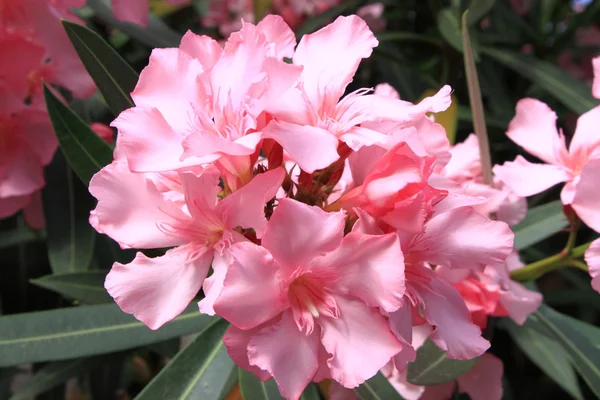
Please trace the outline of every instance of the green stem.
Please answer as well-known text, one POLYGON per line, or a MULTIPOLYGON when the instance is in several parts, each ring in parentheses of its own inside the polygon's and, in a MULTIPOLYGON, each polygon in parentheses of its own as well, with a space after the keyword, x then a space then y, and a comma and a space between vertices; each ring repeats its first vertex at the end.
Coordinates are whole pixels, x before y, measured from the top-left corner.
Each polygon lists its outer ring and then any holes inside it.
POLYGON ((567 247, 562 251, 560 253, 527 265, 520 269, 511 271, 511 278, 518 281, 525 281, 534 280, 545 274, 545 273, 565 267, 573 267, 585 270, 587 271, 587 266, 581 261, 577 259, 582 257, 592 242, 574 248, 567 252, 567 247))

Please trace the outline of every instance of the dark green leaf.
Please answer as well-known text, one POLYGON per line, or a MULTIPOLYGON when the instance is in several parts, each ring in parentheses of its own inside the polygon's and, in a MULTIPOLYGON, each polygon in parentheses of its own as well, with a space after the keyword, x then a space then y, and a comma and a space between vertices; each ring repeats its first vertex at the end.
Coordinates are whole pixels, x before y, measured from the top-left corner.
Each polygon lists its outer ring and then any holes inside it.
POLYGON ((112 148, 98 136, 95 132, 91 130, 87 124, 57 98, 48 87, 44 84, 44 95, 50 117, 61 148, 65 155, 69 164, 82 181, 87 185, 93 175, 106 165, 112 161, 112 148))
POLYGON ((361 400, 401 400, 402 398, 400 395, 383 375, 379 371, 376 375, 358 387, 354 389, 355 392, 361 400))
POLYGON ((126 34, 152 48, 157 48, 178 47, 181 39, 181 35, 171 29, 161 20, 150 14, 147 27, 143 27, 139 25, 120 21, 114 17, 113 10, 102 0, 87 0, 87 5, 93 9, 98 17, 109 25, 118 29, 126 34))
POLYGON ((197 305, 193 303, 176 319, 157 330, 153 331, 129 315, 122 312, 116 304, 86 306, 6 316, 0 317, 0 367, 32 362, 60 360, 107 353, 138 347, 199 331, 215 319, 198 313, 197 305))
POLYGON ((451 381, 470 370, 476 362, 477 358, 470 360, 458 360, 448 359, 445 352, 440 349, 431 341, 427 340, 417 351, 417 356, 416 360, 408 365, 407 376, 408 381, 416 385, 425 386, 436 385, 451 381))
POLYGON ((296 30, 296 36, 299 40, 303 35, 312 33, 321 28, 332 20, 350 10, 354 10, 361 4, 362 0, 346 0, 335 6, 328 9, 322 13, 309 18, 301 25, 296 30))
POLYGON ((546 204, 529 209, 526 218, 513 228, 515 235, 514 245, 517 250, 521 250, 537 243, 556 233, 558 231, 566 227, 568 223, 562 211, 562 204, 560 199, 546 204))
POLYGON ((130 96, 138 80, 138 75, 122 57, 107 43, 97 34, 83 25, 63 20, 63 25, 81 60, 111 109, 116 116, 125 109, 135 106, 130 96))
POLYGON ((228 326, 226 320, 215 320, 204 329, 193 342, 184 349, 152 380, 136 398, 138 400, 149 400, 154 399, 158 400, 168 398, 172 400, 195 399, 218 400, 224 386, 227 382, 230 372, 234 367, 234 363, 230 358, 222 341, 223 336, 228 326))
POLYGON ((474 24, 487 14, 494 5, 496 0, 471 0, 468 8, 469 12, 468 19, 468 23, 470 26, 474 24))
POLYGON ((512 338, 525 354, 545 373, 575 399, 584 399, 578 384, 576 375, 564 349, 555 341, 545 336, 535 329, 535 322, 527 321, 522 327, 509 320, 505 319, 502 323, 507 329, 512 338))
POLYGON ((300 400, 321 400, 320 392, 317 384, 315 383, 310 383, 304 391, 300 397, 300 400))
POLYGON ((284 400, 282 396, 280 395, 275 381, 271 379, 265 382, 260 381, 254 374, 239 367, 239 374, 238 378, 241 392, 244 400, 284 400))
POLYGON ((34 285, 45 288, 60 294, 67 298, 71 298, 89 304, 96 304, 112 302, 112 299, 103 286, 106 275, 106 271, 88 271, 86 272, 81 272, 61 274, 54 274, 41 277, 30 281, 34 285))
POLYGON ((11 388, 14 377, 19 373, 19 369, 16 367, 11 367, 7 368, 0 368, 0 398, 4 399, 4 398, 8 399, 12 393, 11 388))
POLYGON ((588 329, 583 330, 581 324, 577 324, 573 323, 573 319, 559 313, 544 305, 529 317, 545 329, 545 333, 563 347, 570 361, 596 396, 600 397, 600 330, 592 331, 588 329))
POLYGON ((21 244, 23 244, 43 239, 45 235, 44 232, 38 231, 34 231, 26 227, 23 229, 16 229, 8 231, 0 232, 0 249, 12 247, 21 244))
POLYGON ((236 384, 238 381, 238 368, 239 367, 235 366, 234 367, 231 371, 228 378, 224 385, 220 395, 218 398, 220 400, 226 400, 234 388, 236 384))
POLYGON ((545 90, 572 111, 578 114, 582 114, 597 106, 600 102, 592 97, 590 87, 583 82, 576 79, 558 67, 548 62, 540 60, 531 56, 527 56, 500 49, 487 47, 482 49, 482 52, 502 64, 530 80, 545 90))
POLYGON ((48 256, 53 273, 57 274, 88 270, 92 260, 96 232, 89 223, 89 214, 93 206, 93 200, 89 194, 87 188, 74 175, 67 163, 63 154, 59 152, 56 153, 52 162, 47 168, 46 185, 43 191, 43 204, 45 212, 46 222, 48 256))
POLYGON ((58 386, 64 383, 68 380, 86 373, 102 363, 115 357, 115 355, 104 355, 100 356, 50 363, 35 372, 35 373, 20 390, 14 393, 10 400, 19 400, 28 399, 58 386))
MULTIPOLYGON (((437 16, 437 25, 441 35, 445 41, 457 50, 462 53, 463 49, 462 34, 460 16, 458 12, 454 9, 449 7, 441 10, 437 16)), ((472 45, 473 57, 475 61, 479 62, 479 47, 475 37, 472 37, 472 45)))

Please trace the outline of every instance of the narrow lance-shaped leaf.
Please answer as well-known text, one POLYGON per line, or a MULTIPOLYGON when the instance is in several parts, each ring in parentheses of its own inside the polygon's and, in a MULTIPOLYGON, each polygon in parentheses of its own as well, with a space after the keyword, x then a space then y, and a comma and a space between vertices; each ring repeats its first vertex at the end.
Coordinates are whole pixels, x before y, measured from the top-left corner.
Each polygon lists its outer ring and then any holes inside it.
POLYGON ((96 233, 89 223, 89 213, 93 206, 93 201, 86 188, 74 175, 67 163, 63 154, 58 152, 47 169, 46 180, 46 185, 43 191, 43 205, 45 210, 48 254, 51 267, 54 273, 66 273, 87 270, 91 264, 96 233))
POLYGON ((470 370, 476 362, 477 358, 470 360, 460 360, 448 359, 445 352, 440 349, 431 341, 427 340, 417 351, 417 356, 416 360, 408 365, 407 374, 407 380, 416 385, 424 386, 437 385, 451 381, 470 370))
POLYGON ((116 116, 125 109, 135 106, 130 96, 138 80, 138 75, 124 59, 106 42, 96 33, 86 27, 79 24, 63 20, 63 25, 81 60, 111 109, 116 116))
POLYGON ((87 185, 94 174, 112 161, 112 148, 105 142, 77 115, 57 98, 48 87, 44 84, 44 95, 50 117, 61 148, 64 153, 69 164, 82 181, 87 185))
POLYGON ((509 320, 505 319, 503 323, 512 338, 519 347, 528 357, 532 361, 545 373, 575 399, 579 400, 583 398, 574 370, 569 361, 566 353, 562 346, 555 341, 539 333, 535 328, 536 323, 531 320, 527 321, 522 327, 509 320))
POLYGON ((514 245, 517 250, 521 250, 537 243, 554 234, 568 225, 567 221, 562 210, 562 204, 560 199, 552 202, 531 208, 528 212, 526 218, 513 228, 515 235, 514 245))
POLYGON ((200 331, 215 319, 198 312, 197 306, 194 302, 178 317, 156 331, 152 331, 141 322, 122 312, 117 305, 113 304, 87 306, 5 316, 0 317, 0 367, 35 362, 59 360, 107 353, 133 348, 200 331))
POLYGON ((228 326, 226 320, 216 320, 201 332, 195 340, 178 354, 144 389, 136 398, 136 400, 164 399, 179 400, 189 399, 218 400, 228 379, 230 371, 234 368, 234 363, 230 358, 222 341, 223 336, 228 326))
POLYGON ((239 376, 238 378, 241 392, 244 400, 284 400, 279 392, 275 381, 271 379, 265 382, 260 381, 254 374, 239 367, 239 376))
POLYGON ((387 379, 383 376, 381 372, 378 372, 375 376, 365 382, 354 390, 354 391, 361 400, 402 400, 402 398, 398 392, 394 388, 387 379))
POLYGON ((473 25, 477 22, 489 12, 494 5, 496 0, 471 0, 469 4, 468 11, 469 9, 468 24, 469 26, 473 25))
POLYGON ((590 87, 549 62, 543 61, 531 56, 527 56, 496 48, 483 48, 482 52, 495 60, 525 77, 544 89, 556 99, 572 111, 578 114, 582 114, 597 106, 600 102, 592 97, 590 87))
POLYGON ((67 298, 73 299, 90 304, 96 304, 114 302, 104 287, 104 282, 106 275, 106 271, 87 271, 85 272, 80 272, 61 274, 54 274, 41 277, 30 281, 34 285, 53 291, 62 295, 67 298))
POLYGON ((493 186, 493 182, 491 158, 484 111, 479 82, 467 21, 469 12, 467 10, 462 17, 462 40, 464 51, 464 62, 470 103, 473 115, 473 121, 474 129, 478 139, 480 158, 483 176, 483 183, 493 186))

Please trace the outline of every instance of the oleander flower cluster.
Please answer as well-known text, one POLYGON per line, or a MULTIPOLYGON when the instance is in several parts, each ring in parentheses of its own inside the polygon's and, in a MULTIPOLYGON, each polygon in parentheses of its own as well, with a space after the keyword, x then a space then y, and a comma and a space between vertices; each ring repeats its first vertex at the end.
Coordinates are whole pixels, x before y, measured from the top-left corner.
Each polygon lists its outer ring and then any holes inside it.
POLYGON ((23 209, 27 223, 34 228, 44 227, 40 191, 45 185, 43 167, 51 161, 58 145, 47 112, 42 93, 42 80, 54 86, 59 86, 71 92, 74 97, 83 98, 91 96, 95 91, 95 86, 72 46, 60 22, 61 18, 81 23, 77 17, 68 11, 68 7, 80 7, 86 2, 77 0, 5 0, 0 2, 0 218, 7 217, 23 209))
MULTIPOLYGON (((231 324, 223 340, 233 361, 263 380, 274 378, 283 397, 297 400, 308 383, 331 379, 345 389, 355 388, 381 370, 391 379, 404 376, 407 364, 416 358, 416 348, 428 339, 454 359, 471 359, 483 355, 491 344, 481 335, 488 316, 509 316, 520 325, 540 304, 541 296, 510 280, 509 271, 522 265, 513 248, 513 234, 508 225, 520 221, 527 210, 523 192, 506 180, 492 188, 483 185, 475 137, 453 147, 434 115, 450 107, 452 90, 448 85, 416 104, 401 100, 399 94, 385 83, 373 88, 355 88, 351 82, 362 60, 368 58, 379 43, 365 22, 357 16, 340 17, 317 32, 305 36, 296 44, 294 33, 280 16, 269 15, 256 25, 246 22, 223 43, 188 32, 178 48, 155 49, 131 96, 136 104, 111 123, 119 131, 113 161, 93 177, 89 190, 99 202, 89 219, 94 227, 126 248, 164 250, 161 256, 150 258, 140 251, 130 264, 115 263, 104 285, 121 308, 155 330, 178 315, 202 292, 198 311, 227 319, 231 324)), ((485 369, 490 355, 477 362, 485 369)))

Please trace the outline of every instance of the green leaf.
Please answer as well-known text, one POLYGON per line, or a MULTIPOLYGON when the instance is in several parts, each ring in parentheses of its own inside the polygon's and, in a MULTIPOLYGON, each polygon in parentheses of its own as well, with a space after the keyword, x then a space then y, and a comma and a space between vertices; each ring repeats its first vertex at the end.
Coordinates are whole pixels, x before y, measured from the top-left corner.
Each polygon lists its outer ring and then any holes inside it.
POLYGON ((308 19, 296 29, 296 36, 299 40, 303 35, 312 33, 321 28, 332 20, 350 10, 356 9, 362 2, 362 0, 347 0, 342 2, 338 5, 330 8, 323 12, 308 19))
POLYGON ((321 397, 319 389, 317 384, 313 382, 309 384, 300 397, 300 400, 321 400, 321 397))
MULTIPOLYGON (((238 367, 234 366, 229 375, 224 385, 218 400, 227 400, 230 394, 234 389, 238 381, 238 367)), ((239 394, 239 388, 235 388, 238 390, 239 394)))
POLYGON ((519 347, 528 357, 533 362, 547 375, 551 378, 568 393, 575 399, 579 400, 584 399, 578 384, 576 375, 564 349, 555 341, 541 334, 535 328, 535 323, 529 320, 522 327, 507 319, 502 321, 512 338, 519 347))
POLYGON ((487 14, 494 5, 496 0, 471 0, 468 7, 469 14, 468 17, 468 24, 469 26, 473 25, 487 14))
POLYGON ((482 49, 483 53, 528 79, 539 86, 544 89, 569 109, 578 114, 582 114, 597 106, 600 102, 592 97, 590 87, 583 82, 576 79, 558 67, 548 62, 540 60, 534 57, 519 54, 506 50, 487 47, 482 49))
POLYGON ((561 314, 542 304, 536 312, 528 317, 540 325, 545 331, 543 332, 562 346, 573 366, 579 373, 592 391, 596 396, 600 397, 600 348, 597 343, 600 341, 600 334, 598 331, 592 336, 588 330, 582 330, 581 325, 573 323, 572 319, 561 314))
POLYGON ((417 356, 416 360, 408 365, 407 374, 407 380, 411 383, 422 386, 436 385, 451 381, 470 370, 476 362, 477 358, 469 360, 458 360, 448 359, 445 352, 440 349, 431 341, 427 340, 417 351, 417 356))
POLYGON ((265 382, 260 381, 254 374, 239 367, 239 374, 238 378, 241 392, 244 400, 284 400, 282 396, 280 395, 275 381, 271 379, 265 382))
POLYGON ((0 317, 0 367, 35 362, 61 360, 107 353, 138 347, 199 331, 215 319, 198 313, 197 306, 194 302, 176 319, 154 332, 130 315, 123 313, 116 304, 86 306, 5 316, 0 317))
POLYGON ((78 116, 58 99, 46 85, 44 85, 44 95, 50 117, 61 148, 65 155, 69 164, 82 181, 87 185, 94 174, 112 161, 112 148, 105 142, 78 116))
POLYGON ((178 47, 181 39, 181 35, 173 30, 161 20, 149 13, 148 25, 146 28, 139 25, 120 21, 114 17, 113 11, 104 0, 87 0, 87 5, 95 11, 98 18, 99 18, 107 24, 118 29, 131 37, 152 48, 161 48, 178 47))
POLYGON ((130 96, 138 81, 138 75, 124 59, 107 43, 96 33, 82 25, 64 20, 62 23, 81 60, 111 109, 115 115, 128 108, 135 106, 130 96))
POLYGON ((102 363, 115 357, 115 355, 103 355, 100 356, 64 361, 50 363, 35 372, 35 373, 19 391, 15 392, 9 400, 25 400, 34 397, 58 386, 70 379, 84 374, 93 369, 102 363))
POLYGON ((361 400, 402 400, 401 396, 381 373, 379 371, 375 376, 368 380, 358 387, 353 390, 361 400))
POLYGON ((63 154, 59 152, 55 154, 54 158, 46 171, 46 185, 43 191, 43 204, 45 212, 46 222, 48 255, 53 274, 66 273, 87 270, 92 262, 93 251, 96 232, 89 223, 89 214, 93 206, 93 200, 85 186, 74 175, 67 163, 63 154))
POLYGON ((112 299, 104 287, 104 282, 106 275, 106 271, 88 271, 86 272, 81 272, 61 274, 54 274, 31 280, 30 282, 35 285, 55 292, 60 294, 67 298, 71 298, 89 304, 96 304, 112 302, 112 299))
POLYGON ((27 227, 24 227, 24 229, 12 229, 14 230, 0 232, 0 250, 5 248, 9 248, 15 246, 43 239, 45 235, 42 231, 34 231, 27 227))
POLYGON ((515 235, 514 245, 517 250, 522 250, 539 242, 554 234, 568 225, 567 221, 562 210, 562 202, 558 200, 529 209, 526 218, 513 228, 515 235))
MULTIPOLYGON (((448 6, 440 11, 437 16, 437 26, 440 33, 444 40, 458 51, 462 53, 464 48, 462 38, 461 22, 459 17, 459 13, 454 9, 448 6)), ((475 61, 479 62, 479 55, 478 44, 474 37, 472 39, 472 45, 473 57, 475 61)))
POLYGON ((234 363, 230 358, 224 345, 222 339, 228 325, 227 321, 216 319, 201 332, 194 341, 179 353, 144 389, 136 398, 136 400, 156 400, 168 398, 172 400, 197 399, 218 400, 223 388, 227 382, 230 372, 234 367, 234 363))

